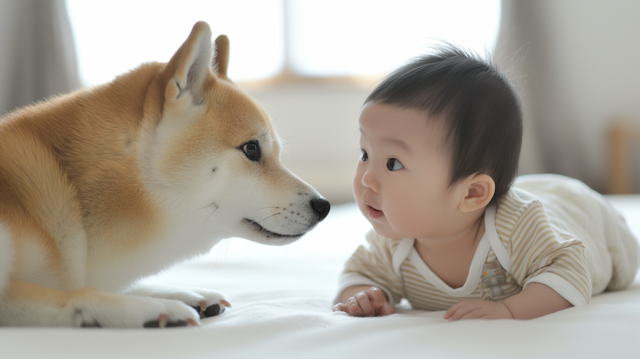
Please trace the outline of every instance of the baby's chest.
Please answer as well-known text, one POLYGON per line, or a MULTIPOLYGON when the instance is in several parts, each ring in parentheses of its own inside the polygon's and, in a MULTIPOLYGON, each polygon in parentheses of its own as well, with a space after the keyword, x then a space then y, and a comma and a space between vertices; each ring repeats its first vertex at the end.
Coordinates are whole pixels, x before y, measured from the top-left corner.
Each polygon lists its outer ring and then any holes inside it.
POLYGON ((458 288, 463 287, 467 279, 469 272, 468 265, 467 267, 459 265, 456 263, 439 263, 435 265, 430 262, 429 266, 436 276, 437 276, 447 285, 452 288, 458 288))
POLYGON ((522 288, 515 282, 513 276, 500 267, 496 268, 497 261, 491 252, 481 271, 466 272, 462 284, 456 287, 445 285, 449 283, 443 278, 441 283, 435 283, 434 278, 429 278, 422 273, 407 259, 401 267, 405 297, 411 304, 414 309, 429 310, 433 311, 446 310, 461 301, 487 300, 496 302, 500 302, 507 298, 520 292, 522 288), (470 285, 466 281, 473 281, 470 285))

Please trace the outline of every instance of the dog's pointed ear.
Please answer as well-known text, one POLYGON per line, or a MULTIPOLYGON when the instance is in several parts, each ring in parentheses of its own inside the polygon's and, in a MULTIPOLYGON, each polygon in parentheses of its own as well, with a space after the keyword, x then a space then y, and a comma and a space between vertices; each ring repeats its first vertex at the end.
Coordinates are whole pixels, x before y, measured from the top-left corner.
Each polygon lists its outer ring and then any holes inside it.
POLYGON ((229 40, 226 35, 221 35, 216 38, 215 42, 216 48, 216 54, 213 61, 212 66, 218 76, 218 77, 227 78, 227 74, 229 59, 229 53, 230 49, 229 40))
POLYGON ((210 66, 213 58, 213 48, 211 40, 211 30, 209 26, 206 22, 197 22, 194 26, 188 38, 176 52, 167 65, 165 69, 169 78, 165 92, 165 100, 170 102, 176 100, 189 93, 194 103, 200 103, 204 93, 204 85, 206 82, 214 79, 210 66))

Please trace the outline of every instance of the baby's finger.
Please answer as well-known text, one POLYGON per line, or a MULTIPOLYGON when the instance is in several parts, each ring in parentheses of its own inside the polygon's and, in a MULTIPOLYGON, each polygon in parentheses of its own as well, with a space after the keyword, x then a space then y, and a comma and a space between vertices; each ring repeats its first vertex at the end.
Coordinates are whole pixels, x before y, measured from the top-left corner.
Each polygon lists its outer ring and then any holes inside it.
POLYGON ((351 316, 363 316, 364 313, 360 307, 355 297, 350 297, 347 301, 346 305, 347 309, 345 312, 351 316))
POLYGON ((444 319, 448 319, 455 314, 456 311, 461 307, 467 304, 469 302, 463 301, 461 302, 459 302, 453 306, 448 310, 447 311, 443 317, 444 319))
POLYGON ((363 313, 362 317, 363 316, 375 316, 376 314, 376 310, 372 305, 369 295, 365 292, 360 292, 355 295, 355 298, 357 302, 363 313))
POLYGON ((348 310, 347 306, 343 303, 338 303, 333 307, 333 311, 336 312, 340 311, 343 312, 347 312, 348 310))
POLYGON ((372 287, 366 291, 370 299, 371 303, 373 307, 377 311, 387 302, 386 298, 382 290, 376 287, 372 287))
POLYGON ((448 319, 449 321, 453 321, 461 319, 464 316, 474 310, 478 307, 472 303, 474 302, 465 302, 463 305, 459 306, 453 315, 451 315, 448 319))
POLYGON ((385 316, 390 315, 395 313, 395 308, 388 303, 386 303, 380 308, 379 313, 380 316, 385 316))
POLYGON ((485 312, 480 308, 476 308, 459 318, 458 320, 464 320, 477 319, 481 318, 485 316, 485 312))

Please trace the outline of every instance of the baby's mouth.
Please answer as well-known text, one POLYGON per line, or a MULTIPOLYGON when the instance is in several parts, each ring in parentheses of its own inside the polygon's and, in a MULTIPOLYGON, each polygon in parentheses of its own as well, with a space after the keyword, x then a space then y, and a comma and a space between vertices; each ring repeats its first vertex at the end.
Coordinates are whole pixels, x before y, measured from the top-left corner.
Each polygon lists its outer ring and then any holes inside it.
POLYGON ((371 206, 369 206, 369 214, 372 219, 375 219, 380 217, 384 215, 384 212, 375 208, 371 206))

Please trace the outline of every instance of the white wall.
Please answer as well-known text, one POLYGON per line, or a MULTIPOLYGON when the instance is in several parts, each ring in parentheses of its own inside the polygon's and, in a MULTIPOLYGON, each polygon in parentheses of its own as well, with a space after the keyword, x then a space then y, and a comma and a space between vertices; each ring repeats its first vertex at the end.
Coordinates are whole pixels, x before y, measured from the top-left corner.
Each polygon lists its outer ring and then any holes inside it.
POLYGON ((266 89, 249 89, 249 93, 266 109, 274 122, 277 132, 285 142, 286 146, 281 157, 284 164, 301 178, 313 186, 334 204, 353 200, 351 184, 356 163, 360 155, 357 118, 362 104, 374 86, 375 82, 369 86, 356 84, 321 81, 298 81, 277 84, 266 89))
MULTIPOLYGON (((618 121, 627 122, 640 129, 640 0, 539 0, 535 1, 503 0, 503 21, 498 49, 499 57, 508 70, 511 63, 516 71, 516 85, 523 94, 526 118, 525 128, 531 140, 524 149, 538 152, 539 163, 522 163, 520 168, 527 172, 553 172, 579 178, 597 190, 605 191, 608 167, 606 135, 612 122, 618 121), (510 59, 519 48, 520 52, 510 59)), ((521 159, 537 157, 523 152, 521 159)))
MULTIPOLYGON (((551 76, 555 77, 559 92, 566 101, 567 114, 571 116, 574 124, 572 129, 582 137, 581 144, 584 153, 575 155, 585 167, 575 169, 575 174, 589 180, 595 187, 604 188, 608 166, 607 157, 606 134, 612 121, 622 121, 634 123, 640 130, 640 53, 640 1, 628 0, 596 1, 546 1, 544 7, 549 15, 548 27, 549 51, 549 61, 555 64, 551 76)), ((562 134, 554 138, 560 145, 563 141, 562 134)))

